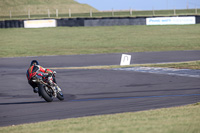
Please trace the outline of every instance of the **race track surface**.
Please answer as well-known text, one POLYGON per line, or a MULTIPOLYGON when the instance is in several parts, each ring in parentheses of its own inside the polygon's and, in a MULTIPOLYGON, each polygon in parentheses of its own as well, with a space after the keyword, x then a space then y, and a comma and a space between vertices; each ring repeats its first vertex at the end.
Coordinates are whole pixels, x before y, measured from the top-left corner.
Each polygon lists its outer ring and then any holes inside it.
MULTIPOLYGON (((0 86, 0 126, 5 126, 43 121, 68 118, 72 118, 96 115, 120 113, 125 112, 130 112, 153 109, 160 108, 177 106, 200 102, 200 85, 199 78, 195 78, 179 76, 175 76, 125 71, 109 70, 69 70, 65 69, 61 70, 56 70, 57 72, 56 78, 59 85, 62 89, 65 96, 65 100, 61 102, 56 99, 51 103, 47 103, 31 90, 33 89, 28 85, 25 74, 31 60, 36 58, 43 67, 62 67, 108 65, 118 65, 120 62, 121 54, 100 54, 96 55, 81 55, 59 56, 28 57, 8 58, 0 58, 0 86)), ((196 60, 200 60, 200 51, 175 51, 171 52, 155 52, 133 53, 127 53, 132 55, 131 64, 155 63, 189 61, 196 60)))

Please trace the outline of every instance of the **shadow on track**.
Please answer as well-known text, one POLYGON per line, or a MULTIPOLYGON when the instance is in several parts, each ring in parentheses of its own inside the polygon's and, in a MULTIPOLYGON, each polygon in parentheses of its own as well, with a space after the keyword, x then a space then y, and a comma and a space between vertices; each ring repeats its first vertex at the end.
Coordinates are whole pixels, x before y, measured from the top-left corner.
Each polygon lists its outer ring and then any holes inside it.
POLYGON ((0 103, 0 105, 11 105, 24 104, 34 104, 41 103, 45 103, 45 101, 34 101, 32 102, 18 102, 4 103, 0 103))
MULTIPOLYGON (((118 94, 124 94, 128 93, 126 94, 135 93, 142 93, 157 92, 173 92, 177 91, 177 92, 181 91, 185 91, 189 90, 187 91, 192 90, 200 90, 200 88, 187 88, 183 89, 174 89, 160 90, 141 90, 131 91, 123 92, 125 91, 119 92, 108 92, 94 93, 79 94, 76 94, 81 96, 82 95, 103 95, 118 94)), ((127 85, 127 87, 130 87, 132 85, 127 85)))
POLYGON ((142 96, 132 96, 116 97, 109 97, 95 98, 91 98, 75 99, 70 101, 72 102, 76 102, 91 101, 96 101, 111 100, 119 100, 134 99, 149 98, 160 98, 175 97, 187 97, 191 96, 189 97, 198 96, 199 98, 200 94, 178 94, 176 95, 158 95, 142 96))
MULTIPOLYGON (((29 104, 34 104, 45 103, 49 103, 47 102, 43 100, 44 101, 38 101, 24 102, 16 102, 4 103, 0 103, 0 105, 17 105, 20 104, 18 105, 29 104)), ((71 94, 64 94, 65 100, 63 101, 67 101, 65 102, 70 101, 76 99, 76 96, 71 94)), ((52 101, 55 102, 59 102, 57 101, 52 101)))

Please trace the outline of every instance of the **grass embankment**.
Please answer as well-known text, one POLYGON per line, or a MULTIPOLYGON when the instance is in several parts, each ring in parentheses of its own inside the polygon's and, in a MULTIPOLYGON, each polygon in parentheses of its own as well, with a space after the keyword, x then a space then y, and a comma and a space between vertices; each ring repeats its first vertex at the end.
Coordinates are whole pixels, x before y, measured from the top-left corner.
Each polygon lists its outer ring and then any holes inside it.
POLYGON ((76 0, 1 0, 0 3, 0 18, 1 20, 20 19, 32 19, 53 18, 66 18, 87 17, 99 17, 125 17, 146 16, 167 16, 188 15, 199 15, 200 13, 200 9, 181 9, 174 11, 173 9, 169 10, 156 10, 138 11, 132 10, 132 12, 128 11, 105 11, 101 12, 94 8, 89 5, 85 4, 78 3, 76 0), (90 11, 92 11, 92 14, 90 14, 90 11), (56 15, 58 12, 58 16, 56 15))
POLYGON ((200 25, 191 25, 169 26, 124 26, 102 27, 62 27, 54 28, 32 29, 24 29, 20 28, 12 29, 0 29, 0 57, 9 57, 30 56, 57 55, 87 54, 108 53, 122 53, 133 52, 156 51, 162 51, 185 50, 200 50, 200 25))
POLYGON ((27 124, 15 126, 3 127, 0 128, 0 133, 6 133, 10 132, 15 133, 50 133, 52 132, 65 133, 67 132, 72 133, 127 133, 137 132, 138 133, 146 133, 144 132, 153 133, 200 133, 200 127, 199 125, 200 119, 199 115, 200 111, 200 104, 198 103, 196 104, 179 107, 167 108, 154 110, 137 112, 133 113, 124 113, 112 115, 95 116, 79 118, 68 119, 62 120, 57 120, 45 122, 36 123, 32 124, 27 124))
POLYGON ((69 13, 69 9, 71 9, 71 13, 82 13, 89 12, 91 8, 93 11, 97 11, 96 9, 86 4, 81 4, 74 0, 1 0, 0 3, 0 16, 7 16, 9 19, 10 11, 11 11, 13 17, 21 15, 26 15, 26 19, 28 15, 28 11, 30 11, 30 14, 33 15, 46 14, 46 18, 47 16, 47 10, 49 9, 51 14, 56 14, 56 9, 58 9, 60 14, 61 13, 64 14, 69 13))

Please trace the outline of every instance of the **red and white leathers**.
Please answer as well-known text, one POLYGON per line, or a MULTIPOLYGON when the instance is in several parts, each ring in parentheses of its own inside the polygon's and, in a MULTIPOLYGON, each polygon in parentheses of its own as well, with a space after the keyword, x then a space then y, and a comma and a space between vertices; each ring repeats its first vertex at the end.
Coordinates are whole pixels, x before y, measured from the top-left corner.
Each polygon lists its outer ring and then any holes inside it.
MULTIPOLYGON (((33 78, 36 74, 43 77, 44 78, 45 78, 47 77, 43 74, 53 73, 53 71, 49 69, 46 69, 39 65, 33 65, 29 67, 26 74, 28 81, 28 82, 33 88, 38 87, 36 86, 38 85, 33 82, 32 81, 33 78)), ((49 80, 53 80, 54 83, 56 83, 55 79, 56 78, 52 79, 49 80)))
POLYGON ((32 80, 30 79, 35 76, 37 74, 43 77, 44 75, 41 74, 44 73, 53 73, 53 71, 49 69, 46 69, 39 65, 32 65, 32 67, 31 65, 27 71, 27 74, 26 75, 28 80, 32 80))

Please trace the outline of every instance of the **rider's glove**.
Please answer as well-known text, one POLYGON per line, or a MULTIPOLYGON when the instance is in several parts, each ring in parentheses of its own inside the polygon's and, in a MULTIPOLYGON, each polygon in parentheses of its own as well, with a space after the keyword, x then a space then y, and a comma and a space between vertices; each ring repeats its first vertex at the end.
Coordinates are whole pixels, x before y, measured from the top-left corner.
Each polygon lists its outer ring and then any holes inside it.
POLYGON ((56 71, 53 71, 54 76, 56 73, 56 71))
POLYGON ((56 71, 52 71, 54 72, 52 73, 55 78, 56 71))

